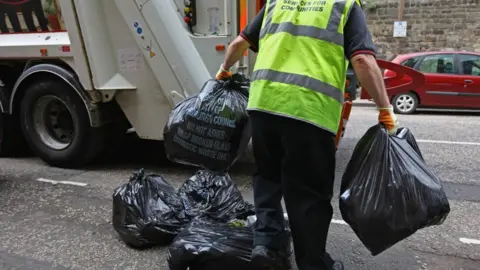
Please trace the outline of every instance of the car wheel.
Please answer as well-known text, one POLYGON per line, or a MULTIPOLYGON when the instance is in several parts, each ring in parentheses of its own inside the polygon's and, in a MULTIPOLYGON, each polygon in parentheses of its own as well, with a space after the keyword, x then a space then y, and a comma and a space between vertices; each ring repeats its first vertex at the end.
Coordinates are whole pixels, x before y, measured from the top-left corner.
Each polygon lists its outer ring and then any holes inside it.
POLYGON ((401 114, 411 114, 415 112, 418 106, 418 99, 415 93, 409 92, 410 93, 406 93, 395 96, 392 103, 395 112, 401 114))
POLYGON ((103 149, 104 135, 103 129, 91 127, 88 114, 83 101, 73 89, 63 82, 53 80, 35 83, 28 87, 22 100, 20 111, 21 127, 27 141, 32 150, 43 160, 51 165, 59 167, 78 167, 86 164, 93 160, 100 152, 103 149))

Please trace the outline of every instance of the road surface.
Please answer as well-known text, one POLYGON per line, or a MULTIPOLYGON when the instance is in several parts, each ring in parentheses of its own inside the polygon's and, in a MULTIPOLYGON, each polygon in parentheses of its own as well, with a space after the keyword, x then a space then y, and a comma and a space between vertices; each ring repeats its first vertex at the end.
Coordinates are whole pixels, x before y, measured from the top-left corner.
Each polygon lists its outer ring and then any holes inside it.
MULTIPOLYGON (((127 181, 133 170, 144 167, 151 171, 160 173, 177 187, 194 173, 194 169, 168 163, 162 158, 160 145, 145 142, 125 145, 130 149, 122 154, 115 154, 98 161, 96 165, 80 170, 67 170, 50 167, 34 157, 8 158, 0 159, 0 269, 166 269, 166 246, 142 251, 132 250, 124 245, 118 238, 111 224, 112 190, 127 181), (39 180, 71 181, 65 185, 38 181, 39 180)), ((425 112, 416 115, 399 117, 401 122, 412 130, 430 167, 442 178, 450 200, 452 211, 443 225, 424 229, 376 257, 372 257, 347 225, 342 223, 337 199, 333 201, 335 212, 329 238, 329 250, 335 258, 343 260, 347 269, 363 269, 367 270, 382 269, 480 269, 480 173, 478 165, 480 160, 480 114, 429 113, 425 112)), ((342 173, 356 143, 366 130, 376 122, 376 111, 370 107, 355 107, 337 158, 336 198, 342 173)), ((247 199, 251 199, 250 176, 254 168, 247 162, 236 165, 231 174, 247 199)))

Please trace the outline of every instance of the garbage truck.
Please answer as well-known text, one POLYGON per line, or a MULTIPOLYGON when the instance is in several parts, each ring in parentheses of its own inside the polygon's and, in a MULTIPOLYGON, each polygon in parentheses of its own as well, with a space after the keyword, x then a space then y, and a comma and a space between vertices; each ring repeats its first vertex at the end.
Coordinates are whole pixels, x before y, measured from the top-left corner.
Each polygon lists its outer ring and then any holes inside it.
MULTIPOLYGON (((89 163, 103 151, 117 142, 128 130, 133 131, 142 139, 163 140, 163 129, 173 106, 188 97, 198 93, 206 81, 213 77, 223 59, 227 46, 257 13, 266 1, 258 0, 81 0, 0 0, 0 10, 3 17, 0 22, 0 152, 2 156, 11 155, 27 147, 48 164, 60 167, 77 167, 89 163)), ((249 51, 235 68, 246 75, 251 74, 255 60, 255 54, 249 51)), ((346 93, 347 103, 356 97, 356 85, 354 81, 346 93)), ((348 82, 356 79, 350 70, 348 82)))

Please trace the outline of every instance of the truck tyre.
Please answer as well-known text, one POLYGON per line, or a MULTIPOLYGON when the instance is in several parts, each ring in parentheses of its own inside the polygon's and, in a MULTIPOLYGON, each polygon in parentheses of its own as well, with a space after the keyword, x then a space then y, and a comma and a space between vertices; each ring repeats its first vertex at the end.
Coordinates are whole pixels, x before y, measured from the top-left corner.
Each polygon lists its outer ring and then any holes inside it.
POLYGON ((101 151, 103 147, 104 137, 104 129, 91 127, 88 114, 83 101, 79 95, 67 84, 56 80, 50 80, 32 84, 27 88, 22 100, 20 108, 21 124, 21 128, 28 143, 32 150, 43 160, 47 163, 53 166, 70 168, 83 166, 92 161, 101 151))
POLYGON ((419 102, 418 98, 416 94, 412 92, 410 92, 406 93, 400 94, 394 97, 392 103, 395 113, 402 114, 414 114, 419 104, 419 102))

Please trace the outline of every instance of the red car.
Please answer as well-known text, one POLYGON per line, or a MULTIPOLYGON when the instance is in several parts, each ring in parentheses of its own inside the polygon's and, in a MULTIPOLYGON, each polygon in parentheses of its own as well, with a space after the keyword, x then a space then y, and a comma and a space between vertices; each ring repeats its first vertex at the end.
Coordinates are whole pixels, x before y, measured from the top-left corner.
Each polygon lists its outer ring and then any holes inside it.
MULTIPOLYGON (((415 112, 418 107, 435 108, 464 109, 480 109, 480 53, 449 51, 442 51, 440 52, 423 52, 399 55, 394 58, 392 62, 398 64, 417 70, 425 75, 425 85, 415 88, 408 91, 387 90, 388 94, 396 113, 403 114, 410 114, 415 112)), ((400 78, 389 80, 387 87, 391 87, 404 84, 410 82, 411 78, 406 75, 400 78)), ((386 69, 383 76, 386 78, 395 76, 395 72, 386 69)), ((361 99, 372 99, 364 89, 361 90, 361 99)))

